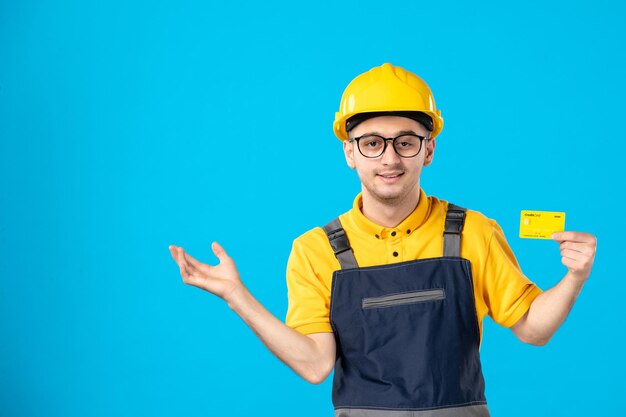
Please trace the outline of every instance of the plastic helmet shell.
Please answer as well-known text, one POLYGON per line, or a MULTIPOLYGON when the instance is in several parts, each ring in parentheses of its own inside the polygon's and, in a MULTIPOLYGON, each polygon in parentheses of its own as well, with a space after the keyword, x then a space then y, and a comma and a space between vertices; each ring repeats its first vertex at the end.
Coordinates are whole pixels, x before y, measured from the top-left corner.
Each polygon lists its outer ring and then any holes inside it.
POLYGON ((347 140, 346 121, 355 114, 373 112, 400 111, 418 111, 429 115, 433 121, 433 130, 429 138, 434 138, 443 130, 443 121, 440 110, 436 109, 434 97, 429 87, 420 77, 400 67, 386 63, 381 66, 375 67, 352 80, 345 90, 342 96, 339 111, 335 113, 334 131, 339 140, 347 140))

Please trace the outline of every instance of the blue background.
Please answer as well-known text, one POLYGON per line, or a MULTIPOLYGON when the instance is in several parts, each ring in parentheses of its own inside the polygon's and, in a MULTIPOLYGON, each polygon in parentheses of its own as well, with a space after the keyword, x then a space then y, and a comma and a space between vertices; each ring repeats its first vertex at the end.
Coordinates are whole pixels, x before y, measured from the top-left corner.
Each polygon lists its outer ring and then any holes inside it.
POLYGON ((522 209, 567 211, 567 229, 594 232, 599 242, 595 268, 568 320, 546 347, 528 347, 487 318, 482 349, 488 399, 494 416, 624 415, 624 324, 621 314, 626 289, 620 257, 626 223, 623 213, 625 130, 624 124, 626 11, 618 1, 500 2, 312 2, 214 3, 186 1, 35 2, 2 0, 0 8, 0 416, 246 416, 331 416, 330 379, 320 386, 309 385, 276 359, 222 301, 199 289, 184 285, 166 247, 177 243, 206 263, 216 263, 209 244, 217 239, 236 261, 246 285, 268 309, 283 320, 286 312, 285 266, 293 238, 349 209, 359 188, 357 177, 344 163, 340 142, 333 136, 332 122, 343 89, 354 76, 386 61, 416 72, 430 84, 447 123, 437 145, 434 164, 425 170, 421 183, 427 193, 479 211, 499 221, 526 274, 547 290, 564 275, 556 242, 518 239, 519 213, 522 209))

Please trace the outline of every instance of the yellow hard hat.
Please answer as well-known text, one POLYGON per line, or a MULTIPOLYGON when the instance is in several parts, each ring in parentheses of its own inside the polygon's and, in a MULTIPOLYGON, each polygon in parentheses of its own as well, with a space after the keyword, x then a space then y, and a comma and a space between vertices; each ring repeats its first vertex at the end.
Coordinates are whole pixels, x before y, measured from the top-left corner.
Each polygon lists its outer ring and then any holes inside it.
POLYGON ((436 137, 443 128, 443 121, 440 110, 436 109, 434 98, 428 85, 418 76, 400 67, 386 63, 381 66, 375 67, 352 80, 345 90, 342 96, 339 111, 335 113, 334 131, 339 140, 347 140, 346 122, 354 115, 365 113, 394 112, 421 112, 429 116, 432 120, 432 131, 430 138, 436 137))

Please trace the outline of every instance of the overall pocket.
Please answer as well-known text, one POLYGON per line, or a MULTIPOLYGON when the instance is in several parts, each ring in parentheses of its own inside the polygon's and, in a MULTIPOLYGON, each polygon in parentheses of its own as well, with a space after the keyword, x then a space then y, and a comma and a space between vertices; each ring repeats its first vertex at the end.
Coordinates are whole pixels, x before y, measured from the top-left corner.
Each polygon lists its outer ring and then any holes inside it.
POLYGON ((362 309, 380 308, 411 304, 440 300, 446 299, 444 289, 438 288, 436 289, 423 290, 399 293, 376 297, 362 298, 362 309))

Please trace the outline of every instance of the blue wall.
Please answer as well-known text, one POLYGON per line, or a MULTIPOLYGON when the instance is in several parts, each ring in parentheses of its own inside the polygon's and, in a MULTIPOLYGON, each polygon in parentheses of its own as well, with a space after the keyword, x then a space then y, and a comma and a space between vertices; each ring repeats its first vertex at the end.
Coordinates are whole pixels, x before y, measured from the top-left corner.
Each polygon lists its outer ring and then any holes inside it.
POLYGON ((480 211, 500 222, 526 274, 546 289, 564 275, 556 242, 518 239, 520 209, 567 211, 567 229, 596 233, 599 242, 595 268, 570 317, 547 347, 527 347, 487 318, 482 351, 488 398, 494 416, 624 415, 624 323, 620 313, 626 286, 619 260, 626 223, 621 212, 626 172, 624 161, 625 11, 620 1, 495 2, 329 2, 233 2, 229 5, 197 1, 103 2, 0 1, 0 416, 287 416, 298 408, 300 417, 332 415, 329 380, 320 386, 310 386, 270 354, 236 315, 214 296, 183 284, 166 246, 177 243, 204 262, 215 263, 209 244, 218 239, 236 261, 246 285, 280 319, 286 313, 285 265, 293 238, 349 209, 359 185, 355 174, 347 168, 331 126, 344 87, 357 74, 388 61, 418 73, 431 85, 446 122, 432 166, 423 173, 422 185, 427 193, 480 211))

